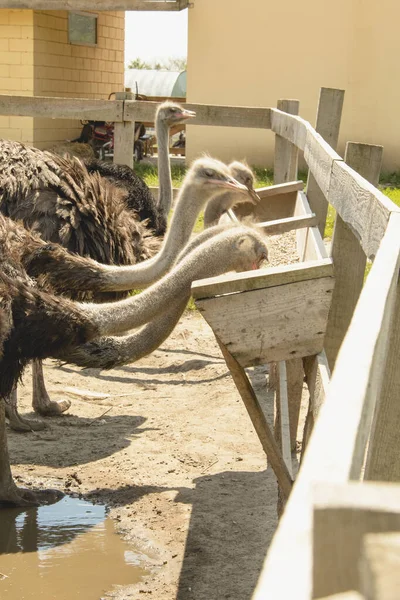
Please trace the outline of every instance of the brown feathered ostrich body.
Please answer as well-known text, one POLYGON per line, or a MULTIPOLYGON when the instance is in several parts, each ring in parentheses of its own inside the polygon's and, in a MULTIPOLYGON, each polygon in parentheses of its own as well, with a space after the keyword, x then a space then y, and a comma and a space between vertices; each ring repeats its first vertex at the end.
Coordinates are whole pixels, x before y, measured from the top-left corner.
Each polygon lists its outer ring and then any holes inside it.
MULTIPOLYGON (((259 232, 243 227, 235 227, 212 237, 181 257, 172 271, 140 295, 109 304, 83 304, 61 297, 56 297, 36 288, 23 267, 24 262, 29 265, 30 259, 42 242, 7 219, 0 217, 0 481, 0 501, 20 505, 54 500, 58 495, 45 492, 43 498, 17 488, 12 478, 9 462, 5 431, 4 399, 11 393, 27 362, 36 358, 56 357, 80 365, 99 366, 103 368, 131 362, 153 350, 167 337, 176 323, 188 300, 192 280, 232 270, 242 271, 259 266, 267 254, 265 242, 259 232), (104 337, 130 330, 147 323, 142 329, 128 336, 104 337)), ((88 269, 92 272, 95 263, 89 261, 88 269)), ((80 259, 81 278, 83 271, 83 259, 80 259)))
MULTIPOLYGON (((109 265, 131 265, 153 257, 161 244, 148 228, 148 223, 140 221, 136 211, 147 216, 150 209, 149 223, 155 223, 158 234, 164 231, 172 197, 172 189, 168 150, 169 128, 174 124, 183 122, 195 114, 171 103, 165 103, 159 107, 156 117, 157 132, 159 136, 159 159, 160 193, 156 209, 150 202, 144 201, 143 189, 139 190, 136 206, 133 191, 135 178, 128 174, 127 168, 110 168, 96 164, 86 166, 78 159, 53 155, 15 142, 0 140, 0 211, 14 220, 22 220, 25 226, 41 235, 44 240, 60 243, 64 247, 81 255, 109 265), (120 178, 120 185, 115 185, 115 180, 120 178)), ((33 367, 33 405, 35 410, 43 415, 60 414, 70 406, 70 401, 52 402, 45 388, 41 363, 35 361, 33 367)), ((12 427, 21 431, 29 431, 34 424, 24 423, 15 413, 10 415, 12 427)), ((122 296, 107 292, 90 296, 97 301, 102 301, 122 296)), ((83 296, 72 286, 69 292, 70 297, 78 298, 83 296)))

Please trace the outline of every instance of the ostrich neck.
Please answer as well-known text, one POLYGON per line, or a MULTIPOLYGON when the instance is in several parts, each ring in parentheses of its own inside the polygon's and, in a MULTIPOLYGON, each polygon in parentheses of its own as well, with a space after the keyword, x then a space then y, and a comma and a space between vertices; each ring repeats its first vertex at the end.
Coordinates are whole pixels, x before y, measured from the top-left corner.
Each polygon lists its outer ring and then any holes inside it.
MULTIPOLYGON (((103 290, 121 291, 136 288, 140 289, 146 287, 163 276, 174 263, 181 249, 185 246, 189 239, 199 213, 209 199, 209 195, 200 190, 195 189, 191 184, 189 179, 182 187, 166 237, 159 253, 153 258, 133 266, 119 267, 104 266, 103 280, 104 284, 103 290)), ((217 194, 214 188, 213 195, 217 194)))
POLYGON ((234 258, 232 250, 232 243, 237 234, 235 230, 223 234, 224 238, 218 235, 194 250, 179 263, 172 272, 166 275, 158 282, 140 294, 123 301, 98 305, 79 305, 81 310, 93 323, 98 329, 100 335, 118 334, 140 326, 166 311, 186 294, 190 293, 191 282, 196 279, 211 276, 215 273, 231 270, 234 258))
POLYGON ((159 210, 165 218, 167 218, 172 204, 172 182, 170 166, 169 151, 169 127, 160 120, 156 121, 156 131, 158 147, 158 169, 159 183, 158 206, 159 210))

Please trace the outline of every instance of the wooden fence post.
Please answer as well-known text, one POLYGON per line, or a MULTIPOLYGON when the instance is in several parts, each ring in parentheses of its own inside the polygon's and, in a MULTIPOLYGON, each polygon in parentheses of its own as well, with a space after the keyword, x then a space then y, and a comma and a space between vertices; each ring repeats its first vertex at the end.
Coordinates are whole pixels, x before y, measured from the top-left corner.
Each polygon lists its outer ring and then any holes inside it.
MULTIPOLYGON (((298 150, 296 146, 279 135, 275 135, 275 142, 274 169, 274 183, 277 184, 293 181, 297 179, 298 165, 298 150)), ((299 114, 299 100, 280 99, 277 104, 278 109, 289 114, 295 115, 299 114)))
MULTIPOLYGON (((126 121, 124 120, 121 122, 116 122, 114 126, 114 155, 113 162, 116 164, 123 164, 133 168, 135 120, 126 121)), ((116 100, 133 100, 134 96, 133 93, 125 92, 116 92, 116 100)), ((123 115, 123 119, 125 119, 125 107, 124 105, 123 115)))
MULTIPOLYGON (((286 361, 287 393, 289 405, 290 428, 291 434, 291 450, 294 451, 296 447, 296 438, 297 428, 303 385, 303 368, 301 359, 293 359, 286 361)), ((274 172, 274 184, 278 184, 296 180, 298 176, 298 149, 295 145, 276 134, 275 139, 274 172)), ((279 99, 277 105, 278 109, 289 114, 299 115, 299 100, 279 99)), ((277 418, 277 425, 279 428, 280 418, 279 410, 280 404, 280 387, 278 378, 276 394, 277 396, 276 410, 277 418)))
MULTIPOLYGON (((344 90, 321 87, 315 129, 334 150, 336 150, 338 141, 341 118, 344 98, 344 90)), ((307 186, 307 197, 312 211, 316 214, 318 221, 318 226, 323 239, 324 233, 328 208, 328 202, 317 183, 314 177, 310 170, 308 177, 307 186)))
POLYGON ((400 532, 400 488, 393 485, 352 482, 345 484, 336 484, 321 483, 315 488, 314 501, 313 560, 313 598, 320 598, 331 594, 360 589, 359 560, 362 553, 364 536, 369 533, 400 532))
MULTIPOLYGON (((349 325, 363 285, 366 265, 366 258, 359 241, 341 217, 337 213, 335 224, 331 253, 333 259, 335 275, 335 287, 333 291, 331 309, 329 315, 325 340, 325 349, 331 371, 333 371, 339 349, 341 345, 349 325)), ((347 142, 345 160, 348 165, 375 186, 378 184, 383 152, 383 146, 347 142)))
MULTIPOLYGON (((381 392, 372 426, 364 478, 370 480, 400 482, 400 463, 399 442, 400 420, 400 292, 400 283, 398 283, 397 288, 394 318, 389 330, 388 351, 385 367, 381 392)), ((399 237, 400 235, 400 221, 399 223, 399 237)))

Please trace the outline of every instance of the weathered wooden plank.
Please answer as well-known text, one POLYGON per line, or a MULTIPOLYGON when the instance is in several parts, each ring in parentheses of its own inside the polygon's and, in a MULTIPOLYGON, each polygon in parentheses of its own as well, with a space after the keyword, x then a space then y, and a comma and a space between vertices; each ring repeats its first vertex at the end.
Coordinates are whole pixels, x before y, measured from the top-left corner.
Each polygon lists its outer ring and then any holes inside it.
POLYGON ((337 161, 333 164, 330 188, 328 194, 328 200, 336 209, 344 223, 349 227, 359 241, 367 257, 373 259, 384 235, 391 212, 399 212, 398 207, 372 185, 359 175, 349 166, 342 162, 337 161))
POLYGON ((115 123, 114 132, 114 151, 113 162, 116 164, 123 164, 133 168, 134 137, 135 133, 134 130, 135 124, 132 120, 131 122, 115 123))
MULTIPOLYGON (((114 151, 113 160, 114 164, 123 164, 133 168, 134 159, 133 159, 135 135, 135 120, 118 123, 115 123, 114 130, 114 151)), ((115 96, 117 101, 125 101, 132 98, 133 94, 129 92, 117 92, 115 96)))
MULTIPOLYGON (((344 97, 344 90, 321 87, 317 112, 316 125, 315 129, 329 145, 332 149, 336 150, 338 140, 344 97)), ((318 220, 318 225, 322 238, 324 235, 325 225, 327 216, 328 204, 326 197, 319 186, 313 174, 310 169, 307 184, 307 196, 312 210, 316 213, 318 220)))
POLYGON ((84 120, 88 119, 95 120, 113 121, 115 122, 122 121, 123 107, 123 101, 114 101, 70 98, 29 97, 21 96, 0 95, 0 114, 4 115, 25 116, 84 120))
POLYGON ((86 10, 90 11, 94 10, 103 11, 179 11, 188 6, 186 0, 181 1, 169 0, 96 0, 95 6, 92 0, 0 0, 0 8, 26 9, 41 10, 86 10))
POLYGON ((370 480, 400 482, 400 474, 399 438, 400 424, 400 407, 399 403, 400 395, 400 286, 398 282, 396 294, 396 304, 393 321, 389 329, 389 337, 388 342, 389 346, 387 360, 383 377, 383 384, 380 398, 377 407, 372 428, 364 477, 370 480))
POLYGON ((279 428, 279 436, 277 438, 282 452, 282 456, 292 480, 293 478, 293 473, 291 453, 291 437, 289 411, 288 386, 286 363, 282 361, 277 364, 278 369, 279 385, 279 393, 277 397, 277 420, 276 424, 279 428))
POLYGON ((329 188, 333 163, 336 161, 342 161, 342 159, 329 145, 320 134, 315 131, 312 127, 308 127, 307 134, 304 150, 304 158, 308 165, 310 170, 313 175, 325 198, 327 197, 329 188))
POLYGON ((236 386, 240 394, 269 461, 268 462, 273 469, 285 499, 289 496, 292 486, 292 479, 270 428, 266 420, 253 389, 244 370, 220 339, 216 336, 217 341, 219 345, 236 386))
POLYGON ((371 533, 364 536, 362 546, 361 556, 359 565, 360 577, 360 588, 366 600, 397 600, 399 596, 400 582, 400 533, 388 532, 390 533, 371 533))
POLYGON ((324 277, 333 277, 333 264, 331 259, 327 258, 323 260, 307 264, 299 263, 262 269, 256 272, 251 271, 243 273, 235 273, 194 281, 192 285, 192 294, 195 299, 200 299, 209 298, 226 294, 256 290, 279 286, 297 282, 306 281, 324 277))
POLYGON ((258 188, 255 189, 257 193, 261 199, 268 198, 274 196, 289 193, 287 192, 302 191, 304 188, 304 183, 301 179, 297 181, 289 182, 258 188))
POLYGON ((228 347, 230 352, 243 367, 252 365, 291 359, 319 353, 323 348, 323 341, 333 285, 333 277, 325 277, 264 289, 257 289, 241 294, 236 293, 202 300, 196 300, 196 305, 221 341, 228 347))
MULTIPOLYGON (((363 285, 366 265, 366 257, 357 237, 337 213, 331 249, 331 255, 334 260, 336 285, 333 293, 331 309, 329 317, 325 345, 325 349, 331 370, 333 370, 341 343, 342 343, 352 317, 363 285)), ((378 185, 383 147, 361 144, 348 143, 346 147, 345 159, 349 166, 359 173, 373 185, 378 185)))
POLYGON ((316 227, 318 220, 316 214, 311 214, 308 216, 297 216, 258 223, 255 225, 269 235, 275 235, 284 233, 295 230, 311 227, 316 227))
MULTIPOLYGON (((203 125, 218 126, 241 127, 270 129, 270 108, 239 107, 229 106, 186 103, 182 105, 188 109, 196 112, 196 117, 190 120, 190 125, 203 125)), ((159 103, 144 101, 126 101, 125 106, 124 119, 129 120, 132 118, 142 121, 154 121, 155 112, 159 103)))
POLYGON ((305 357, 303 360, 305 376, 310 395, 308 409, 303 433, 302 450, 302 459, 303 457, 320 410, 327 396, 331 374, 325 352, 324 351, 315 356, 305 357))
POLYGON ((311 490, 314 482, 345 482, 350 478, 358 478, 362 467, 365 448, 383 369, 386 351, 385 346, 394 302, 400 264, 399 253, 400 247, 399 218, 397 214, 392 216, 371 270, 363 289, 350 327, 340 351, 330 384, 327 398, 320 411, 319 417, 308 445, 300 471, 270 549, 253 600, 261 600, 265 598, 307 600, 311 597, 312 567, 312 503, 311 490))
MULTIPOLYGON (((274 165, 274 182, 277 184, 288 182, 297 178, 298 166, 298 147, 280 135, 275 135, 275 142, 274 165)), ((283 99, 278 101, 278 109, 289 114, 298 115, 299 109, 299 100, 287 100, 283 99)))
POLYGON ((400 532, 400 487, 382 484, 354 482, 342 485, 320 484, 314 490, 313 570, 313 599, 330 594, 360 589, 361 585, 358 567, 362 549, 364 534, 393 531, 400 532))
POLYGON ((311 126, 309 123, 300 117, 288 114, 278 109, 270 108, 271 129, 274 133, 279 135, 298 147, 303 151, 306 143, 307 131, 311 126))

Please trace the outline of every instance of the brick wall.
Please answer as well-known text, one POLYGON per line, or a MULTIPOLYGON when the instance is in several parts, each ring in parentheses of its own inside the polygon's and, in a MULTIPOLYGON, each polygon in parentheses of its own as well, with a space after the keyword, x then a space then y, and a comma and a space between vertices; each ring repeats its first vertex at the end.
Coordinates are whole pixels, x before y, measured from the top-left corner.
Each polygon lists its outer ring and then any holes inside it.
MULTIPOLYGON (((64 11, 34 11, 34 51, 35 61, 34 84, 34 95, 47 96, 107 99, 111 92, 123 90, 124 80, 124 12, 108 12, 92 13, 98 14, 97 47, 68 44, 68 13, 64 11)), ((34 144, 38 147, 46 147, 52 142, 71 138, 79 134, 80 122, 63 120, 35 119, 34 132, 34 144)))
MULTIPOLYGON (((124 90, 124 24, 125 18, 123 12, 92 12, 98 15, 97 46, 71 45, 68 41, 68 11, 60 11, 0 10, 0 93, 23 95, 107 99, 111 92, 124 90)), ((43 148, 51 146, 55 142, 70 139, 78 134, 81 128, 79 121, 13 117, 0 117, 0 136, 20 140, 43 148)))
MULTIPOLYGON (((33 60, 33 11, 25 10, 0 10, 0 94, 9 94, 33 96, 33 73, 34 69, 33 60)), ((0 136, 30 143, 33 143, 33 119, 29 117, 10 117, 0 115, 0 136)))

